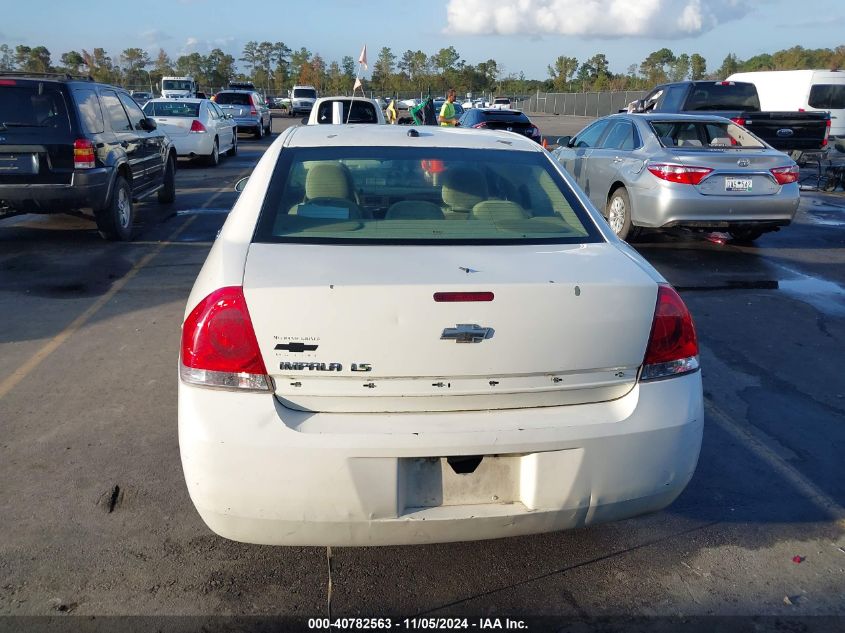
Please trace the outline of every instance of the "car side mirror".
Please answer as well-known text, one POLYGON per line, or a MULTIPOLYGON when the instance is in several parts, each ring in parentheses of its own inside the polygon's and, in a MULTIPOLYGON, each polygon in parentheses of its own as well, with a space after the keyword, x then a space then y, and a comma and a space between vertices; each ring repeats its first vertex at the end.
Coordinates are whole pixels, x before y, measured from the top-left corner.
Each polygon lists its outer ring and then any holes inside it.
POLYGON ((157 129, 157 124, 155 120, 151 118, 145 118, 140 121, 140 125, 141 129, 148 131, 152 131, 157 129))
POLYGON ((301 124, 306 125, 308 124, 308 121, 309 117, 303 117, 301 120, 301 124))
POLYGON ((235 185, 234 190, 239 193, 243 191, 246 186, 248 179, 249 181, 249 176, 247 176, 237 181, 235 185))
POLYGON ((550 147, 572 147, 571 142, 572 144, 573 137, 566 135, 553 139, 551 143, 550 142, 550 147))

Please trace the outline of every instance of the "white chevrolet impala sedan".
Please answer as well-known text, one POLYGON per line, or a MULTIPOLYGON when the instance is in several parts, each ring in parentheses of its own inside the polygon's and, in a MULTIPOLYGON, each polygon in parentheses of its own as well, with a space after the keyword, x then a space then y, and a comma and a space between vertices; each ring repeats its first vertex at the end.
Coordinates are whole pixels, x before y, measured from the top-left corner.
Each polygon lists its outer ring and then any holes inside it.
POLYGON ((535 142, 512 133, 452 129, 351 125, 294 127, 281 134, 262 157, 222 229, 192 290, 185 314, 180 354, 179 438, 186 483, 199 514, 215 533, 242 542, 286 545, 384 545, 476 540, 552 531, 625 518, 662 509, 680 494, 694 473, 702 440, 703 411, 697 340, 691 316, 680 297, 649 264, 618 238, 558 163, 535 142))

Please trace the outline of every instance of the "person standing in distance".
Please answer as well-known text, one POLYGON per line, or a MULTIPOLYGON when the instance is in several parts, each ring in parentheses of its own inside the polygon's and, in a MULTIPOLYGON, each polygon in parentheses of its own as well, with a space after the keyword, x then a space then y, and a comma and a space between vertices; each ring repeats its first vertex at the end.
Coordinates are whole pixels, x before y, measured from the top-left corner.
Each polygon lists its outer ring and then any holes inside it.
POLYGON ((441 108, 438 119, 440 126, 451 127, 456 126, 457 122, 457 118, 454 104, 456 97, 456 91, 453 89, 449 89, 447 93, 447 98, 442 107, 441 108))

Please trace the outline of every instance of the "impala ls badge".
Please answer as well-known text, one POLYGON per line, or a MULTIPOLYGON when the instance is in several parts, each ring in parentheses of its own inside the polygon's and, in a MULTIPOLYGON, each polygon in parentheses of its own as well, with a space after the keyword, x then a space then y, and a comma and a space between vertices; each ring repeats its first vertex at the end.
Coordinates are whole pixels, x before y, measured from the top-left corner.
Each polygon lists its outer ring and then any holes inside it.
POLYGON ((457 343, 478 343, 486 339, 492 338, 494 331, 492 328, 482 327, 476 324, 457 324, 455 328, 445 328, 442 333, 441 340, 453 340, 457 343))
POLYGON ((750 164, 750 160, 746 159, 739 159, 736 164, 740 167, 748 167, 750 164))

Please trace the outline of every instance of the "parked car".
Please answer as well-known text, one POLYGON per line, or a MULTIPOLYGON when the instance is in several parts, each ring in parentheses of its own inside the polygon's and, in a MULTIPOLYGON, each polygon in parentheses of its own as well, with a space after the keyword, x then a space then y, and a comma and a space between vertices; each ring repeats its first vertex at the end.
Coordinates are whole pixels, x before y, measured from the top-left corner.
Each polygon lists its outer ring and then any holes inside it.
POLYGON ((170 139, 143 112, 126 90, 63 74, 0 72, 0 214, 21 212, 44 213, 70 212, 83 208, 92 208, 99 232, 109 240, 131 240, 136 230, 135 202, 156 193, 160 203, 172 203, 175 198, 176 151, 170 139))
POLYGON ((375 100, 359 97, 351 97, 338 96, 334 97, 321 97, 316 101, 307 121, 307 125, 324 124, 353 124, 357 123, 376 124, 385 124, 384 113, 375 100))
POLYGON ((686 81, 661 85, 653 89, 646 97, 631 104, 628 109, 636 112, 706 114, 726 117, 745 127, 772 147, 786 152, 819 150, 827 147, 831 123, 830 115, 824 112, 779 111, 775 112, 762 111, 755 84, 730 81, 686 81))
POLYGON ((142 106, 151 99, 154 98, 152 92, 138 91, 133 91, 130 93, 135 102, 142 106))
POLYGON ((603 118, 587 126, 573 138, 563 137, 553 153, 586 193, 596 208, 603 212, 615 234, 622 239, 633 239, 642 227, 658 228, 684 226, 699 229, 726 230, 737 240, 752 241, 764 233, 790 224, 799 205, 798 167, 789 157, 771 147, 739 125, 723 117, 663 114, 618 114, 603 118))
POLYGON ((748 82, 755 85, 762 109, 772 111, 825 111, 831 114, 830 137, 840 151, 845 151, 845 92, 845 70, 786 70, 737 73, 728 77, 728 81, 748 82))
POLYGON ((251 130, 256 138, 261 138, 266 134, 270 134, 272 121, 270 111, 259 94, 253 91, 245 90, 227 90, 216 93, 213 100, 221 109, 224 113, 232 116, 237 127, 238 132, 247 130, 251 130))
POLYGON ((496 109, 511 109, 511 100, 507 97, 496 97, 492 103, 491 108, 496 109))
POLYGON ((543 141, 538 127, 531 122, 527 115, 519 111, 488 108, 474 108, 463 112, 458 121, 458 127, 514 132, 530 138, 539 144, 543 141))
POLYGON ((284 545, 387 545, 484 539, 551 531, 625 518, 664 508, 680 494, 694 473, 702 438, 703 400, 694 322, 680 297, 644 259, 619 241, 569 177, 539 145, 517 135, 432 127, 411 135, 406 127, 378 126, 296 127, 284 131, 262 157, 219 233, 188 300, 182 329, 178 415, 181 460, 191 499, 206 524, 219 535, 242 542, 284 545))
POLYGON ((296 85, 291 89, 290 96, 291 100, 290 117, 305 115, 309 115, 312 110, 315 102, 318 96, 317 90, 313 86, 307 85, 296 85))
POLYGON ((209 166, 218 166, 222 151, 231 156, 237 155, 237 130, 232 115, 224 113, 217 104, 207 99, 155 99, 147 102, 143 109, 146 115, 154 119, 160 129, 164 131, 171 139, 179 156, 202 159, 209 166))

